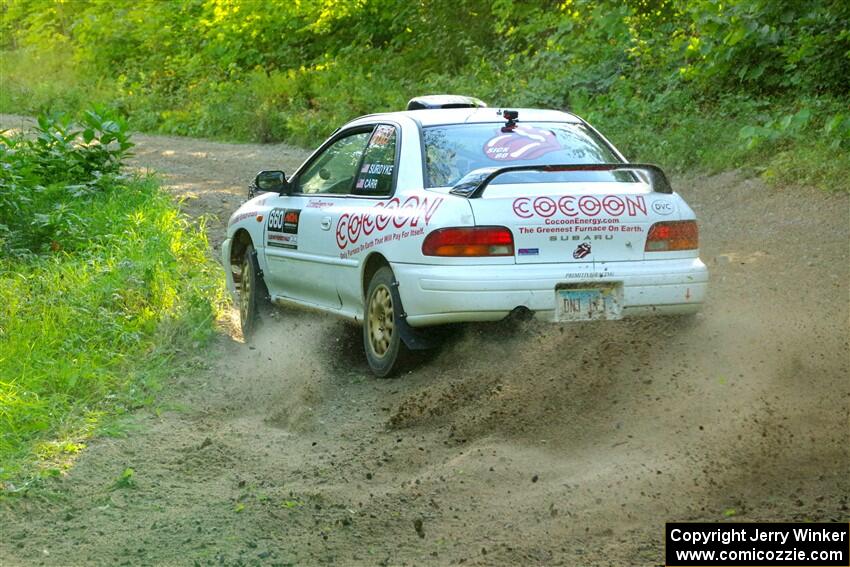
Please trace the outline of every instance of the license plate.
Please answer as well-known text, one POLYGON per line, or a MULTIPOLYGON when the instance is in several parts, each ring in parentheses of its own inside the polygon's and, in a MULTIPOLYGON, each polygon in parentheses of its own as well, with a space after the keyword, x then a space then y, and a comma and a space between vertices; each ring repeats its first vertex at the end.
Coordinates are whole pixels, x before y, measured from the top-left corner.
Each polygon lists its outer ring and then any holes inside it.
POLYGON ((622 315, 621 287, 617 286, 599 286, 601 287, 563 288, 556 289, 556 319, 561 322, 572 321, 582 321, 620 319, 622 315))

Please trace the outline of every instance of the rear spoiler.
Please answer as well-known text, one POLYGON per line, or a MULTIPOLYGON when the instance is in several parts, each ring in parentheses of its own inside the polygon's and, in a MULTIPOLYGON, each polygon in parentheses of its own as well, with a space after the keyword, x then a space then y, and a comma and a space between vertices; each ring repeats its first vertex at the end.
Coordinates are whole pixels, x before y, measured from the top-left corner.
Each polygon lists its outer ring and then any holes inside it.
POLYGON ((461 179, 450 191, 453 194, 470 198, 477 198, 481 196, 486 188, 496 177, 508 173, 527 171, 546 172, 595 171, 632 171, 645 175, 653 192, 671 194, 672 190, 667 177, 660 167, 650 164, 610 163, 600 164, 564 164, 542 165, 529 165, 482 168, 471 171, 461 179))

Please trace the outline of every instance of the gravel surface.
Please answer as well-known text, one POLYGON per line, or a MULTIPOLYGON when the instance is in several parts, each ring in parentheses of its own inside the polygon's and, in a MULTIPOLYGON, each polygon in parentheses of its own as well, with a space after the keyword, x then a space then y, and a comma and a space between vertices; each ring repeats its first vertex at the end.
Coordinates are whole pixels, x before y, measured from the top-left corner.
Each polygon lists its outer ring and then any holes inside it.
MULTIPOLYGON (((565 326, 525 323, 470 325, 456 329, 450 342, 397 380, 372 379, 362 353, 359 329, 316 314, 280 310, 266 323, 256 344, 249 348, 226 323, 209 361, 199 361, 197 371, 178 376, 159 411, 138 411, 126 436, 94 440, 67 474, 26 497, 0 501, 0 565, 660 565, 665 521, 847 521, 850 489, 850 380, 848 374, 849 198, 793 185, 775 189, 731 171, 717 176, 678 178, 673 182, 701 218, 702 256, 711 269, 710 299, 704 312, 691 321, 653 319, 565 326), (126 466, 134 469, 135 488, 115 489, 114 483, 126 466)), ((213 248, 218 248, 227 218, 246 197, 246 184, 260 168, 294 169, 307 153, 284 145, 227 144, 183 138, 138 135, 134 167, 157 170, 190 215, 207 217, 213 248)), ((21 118, 3 116, 0 126, 20 126, 21 118)))

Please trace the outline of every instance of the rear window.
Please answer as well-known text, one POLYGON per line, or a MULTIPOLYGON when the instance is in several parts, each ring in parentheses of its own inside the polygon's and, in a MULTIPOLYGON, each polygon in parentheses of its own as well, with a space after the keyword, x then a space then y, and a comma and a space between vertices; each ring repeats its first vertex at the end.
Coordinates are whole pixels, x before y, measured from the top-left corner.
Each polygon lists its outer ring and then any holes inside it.
MULTIPOLYGON (((610 163, 621 161, 595 133, 582 124, 564 123, 519 123, 512 131, 502 132, 503 123, 491 124, 463 124, 424 128, 426 187, 443 187, 452 186, 469 172, 480 168, 522 165, 610 163)), ((632 174, 621 172, 569 172, 547 173, 525 172, 506 174, 496 179, 495 183, 553 182, 576 181, 634 181, 632 174)))

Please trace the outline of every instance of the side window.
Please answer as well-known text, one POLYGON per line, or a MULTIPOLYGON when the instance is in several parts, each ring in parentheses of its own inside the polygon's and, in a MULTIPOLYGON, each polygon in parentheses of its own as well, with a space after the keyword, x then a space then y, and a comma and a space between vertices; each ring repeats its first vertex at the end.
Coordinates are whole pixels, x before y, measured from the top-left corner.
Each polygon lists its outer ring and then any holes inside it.
POLYGON ((353 193, 357 195, 372 196, 387 196, 392 194, 395 165, 397 137, 395 127, 381 124, 377 126, 372 133, 359 170, 353 193))
POLYGON ((337 140, 315 159, 304 172, 298 178, 296 192, 310 194, 319 194, 326 193, 346 195, 351 193, 357 171, 357 167, 360 162, 367 144, 373 132, 368 131, 353 134, 337 140))

